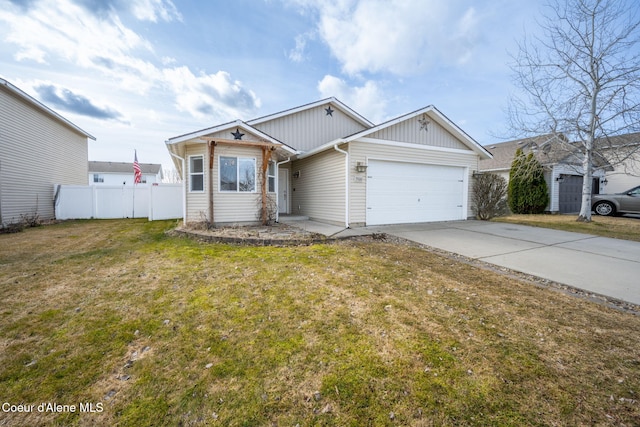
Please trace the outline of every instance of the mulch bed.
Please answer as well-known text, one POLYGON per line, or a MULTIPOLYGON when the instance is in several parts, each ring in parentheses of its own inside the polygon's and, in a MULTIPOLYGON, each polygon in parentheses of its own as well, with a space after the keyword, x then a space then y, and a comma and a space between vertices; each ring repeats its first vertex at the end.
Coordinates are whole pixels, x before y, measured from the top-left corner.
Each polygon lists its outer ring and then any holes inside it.
POLYGON ((186 236, 200 241, 252 246, 291 246, 308 245, 318 243, 325 243, 330 240, 325 236, 317 233, 310 232, 285 224, 280 223, 267 226, 233 226, 214 228, 209 228, 202 226, 197 226, 179 227, 169 232, 170 234, 180 236, 186 236))

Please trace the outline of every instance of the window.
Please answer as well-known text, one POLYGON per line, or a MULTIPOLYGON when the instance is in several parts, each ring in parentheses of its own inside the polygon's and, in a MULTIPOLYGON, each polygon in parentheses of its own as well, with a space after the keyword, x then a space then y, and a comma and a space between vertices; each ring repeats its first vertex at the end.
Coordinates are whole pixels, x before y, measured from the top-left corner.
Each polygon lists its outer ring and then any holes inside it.
POLYGON ((220 181, 220 191, 235 192, 254 192, 256 185, 256 163, 255 159, 249 158, 225 157, 221 155, 219 159, 220 165, 219 169, 220 181))
POLYGON ((93 182, 96 183, 104 183, 104 177, 101 175, 97 174, 93 174, 93 182))
POLYGON ((272 161, 270 161, 267 173, 268 177, 268 191, 273 193, 274 191, 275 193, 275 181, 276 167, 276 163, 272 161))
POLYGON ((203 156, 191 156, 189 159, 189 170, 190 192, 204 192, 204 165, 203 156))

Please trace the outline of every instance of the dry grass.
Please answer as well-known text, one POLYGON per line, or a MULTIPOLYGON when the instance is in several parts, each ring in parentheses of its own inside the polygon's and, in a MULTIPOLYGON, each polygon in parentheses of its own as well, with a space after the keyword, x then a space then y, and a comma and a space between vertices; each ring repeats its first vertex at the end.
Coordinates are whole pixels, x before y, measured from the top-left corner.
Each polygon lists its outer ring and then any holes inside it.
POLYGON ((102 403, 102 413, 0 413, 0 425, 175 425, 276 426, 481 425, 640 425, 640 318, 548 289, 542 289, 412 247, 379 242, 348 242, 292 248, 242 247, 199 243, 162 234, 171 223, 136 221, 78 221, 0 236, 0 386, 2 402, 30 404, 45 402, 72 405, 81 402, 102 403))
POLYGON ((640 219, 627 217, 606 217, 593 215, 591 223, 577 222, 577 215, 512 215, 495 218, 494 221, 514 223, 555 229, 567 231, 584 233, 597 235, 601 236, 636 241, 640 241, 640 219))

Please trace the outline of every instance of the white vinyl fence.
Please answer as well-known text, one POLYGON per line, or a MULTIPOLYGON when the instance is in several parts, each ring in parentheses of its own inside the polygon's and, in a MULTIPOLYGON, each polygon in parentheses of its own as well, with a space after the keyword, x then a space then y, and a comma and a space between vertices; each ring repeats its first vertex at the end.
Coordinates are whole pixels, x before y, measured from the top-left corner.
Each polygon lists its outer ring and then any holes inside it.
POLYGON ((155 220, 183 218, 182 184, 161 184, 146 186, 93 186, 59 185, 55 187, 55 213, 56 219, 88 219, 143 218, 148 217, 149 220, 155 220))

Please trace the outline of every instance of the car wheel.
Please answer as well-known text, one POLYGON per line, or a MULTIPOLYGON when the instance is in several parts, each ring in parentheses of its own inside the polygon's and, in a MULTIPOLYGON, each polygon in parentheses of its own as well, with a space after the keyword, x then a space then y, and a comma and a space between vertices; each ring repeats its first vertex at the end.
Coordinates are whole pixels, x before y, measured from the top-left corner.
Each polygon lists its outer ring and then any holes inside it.
POLYGON ((616 209, 614 205, 610 202, 606 201, 602 201, 600 202, 599 202, 595 205, 594 210, 598 215, 607 216, 611 216, 615 215, 616 211, 616 209))

